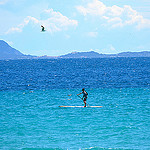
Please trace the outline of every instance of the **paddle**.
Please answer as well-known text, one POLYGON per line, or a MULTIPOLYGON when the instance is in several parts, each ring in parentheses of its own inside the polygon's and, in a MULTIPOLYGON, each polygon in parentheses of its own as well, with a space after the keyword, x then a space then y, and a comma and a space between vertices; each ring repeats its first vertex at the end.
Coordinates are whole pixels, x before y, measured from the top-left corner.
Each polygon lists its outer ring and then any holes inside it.
MULTIPOLYGON (((77 95, 79 98, 83 100, 83 98, 82 98, 78 95, 77 95)), ((89 106, 87 103, 86 104, 89 106)))

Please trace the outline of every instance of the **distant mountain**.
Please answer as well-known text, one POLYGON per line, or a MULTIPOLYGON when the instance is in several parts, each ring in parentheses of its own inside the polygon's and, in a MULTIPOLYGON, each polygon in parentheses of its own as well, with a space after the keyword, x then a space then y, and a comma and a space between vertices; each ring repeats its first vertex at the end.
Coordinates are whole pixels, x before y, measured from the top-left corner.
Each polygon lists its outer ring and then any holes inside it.
POLYGON ((39 56, 25 55, 19 51, 14 48, 13 48, 6 43, 5 41, 1 40, 0 41, 0 60, 13 59, 48 59, 65 58, 103 58, 120 57, 150 57, 150 51, 136 52, 124 52, 116 54, 100 54, 96 52, 92 51, 88 52, 73 52, 65 55, 57 56, 56 57, 44 55, 45 56, 39 56))
POLYGON ((5 41, 1 40, 0 41, 0 59, 12 59, 24 56, 22 53, 8 45, 5 41))
POLYGON ((35 57, 30 55, 25 55, 19 51, 14 48, 13 48, 4 41, 2 40, 0 40, 0 58, 1 60, 6 59, 29 59, 35 57))
POLYGON ((150 51, 143 51, 141 52, 123 52, 115 55, 118 57, 150 57, 150 51))
POLYGON ((64 55, 58 56, 61 58, 104 58, 119 57, 150 57, 150 53, 149 51, 137 52, 126 52, 115 54, 100 54, 96 52, 92 51, 88 52, 74 52, 64 55))
POLYGON ((100 54, 96 52, 92 51, 88 52, 74 52, 64 55, 58 56, 61 58, 94 58, 105 57, 105 55, 104 54, 100 54))

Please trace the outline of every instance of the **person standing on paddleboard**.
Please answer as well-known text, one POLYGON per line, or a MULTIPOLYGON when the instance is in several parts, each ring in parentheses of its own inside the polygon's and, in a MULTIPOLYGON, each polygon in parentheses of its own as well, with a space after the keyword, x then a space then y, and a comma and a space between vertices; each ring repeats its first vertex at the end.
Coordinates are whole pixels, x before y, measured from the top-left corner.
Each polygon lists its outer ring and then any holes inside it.
POLYGON ((85 105, 84 107, 86 107, 86 102, 88 93, 86 92, 84 88, 83 88, 81 93, 77 94, 78 95, 83 94, 83 98, 82 98, 85 105))

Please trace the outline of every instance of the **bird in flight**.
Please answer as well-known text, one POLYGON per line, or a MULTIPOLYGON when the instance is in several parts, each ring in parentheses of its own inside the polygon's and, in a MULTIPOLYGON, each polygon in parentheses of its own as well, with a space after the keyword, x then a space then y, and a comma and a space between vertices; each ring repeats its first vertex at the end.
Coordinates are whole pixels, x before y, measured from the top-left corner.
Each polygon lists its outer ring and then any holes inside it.
POLYGON ((41 27, 42 28, 41 32, 45 32, 46 31, 44 26, 42 24, 41 27))

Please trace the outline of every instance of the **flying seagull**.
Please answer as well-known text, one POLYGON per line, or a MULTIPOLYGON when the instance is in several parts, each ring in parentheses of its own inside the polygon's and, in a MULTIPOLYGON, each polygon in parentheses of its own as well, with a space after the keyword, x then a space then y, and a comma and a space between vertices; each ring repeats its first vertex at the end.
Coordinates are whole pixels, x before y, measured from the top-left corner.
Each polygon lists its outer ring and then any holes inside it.
POLYGON ((44 26, 42 25, 41 24, 42 29, 41 32, 45 32, 46 31, 44 26))

